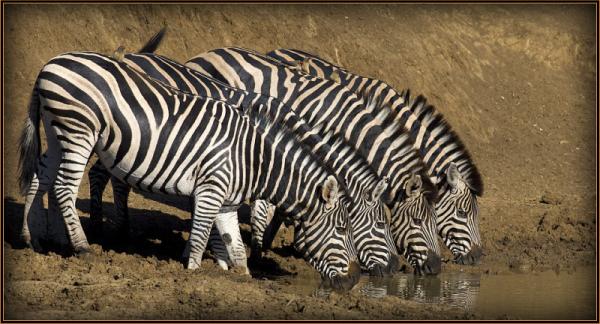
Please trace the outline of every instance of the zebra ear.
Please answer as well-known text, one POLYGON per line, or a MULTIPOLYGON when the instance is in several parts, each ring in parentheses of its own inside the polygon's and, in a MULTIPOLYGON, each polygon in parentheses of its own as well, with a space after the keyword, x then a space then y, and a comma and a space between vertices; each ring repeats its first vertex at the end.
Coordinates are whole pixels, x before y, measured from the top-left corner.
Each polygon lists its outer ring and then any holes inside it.
POLYGON ((388 186, 388 182, 389 182, 387 177, 383 177, 376 185, 372 193, 371 197, 372 201, 375 201, 381 198, 381 197, 387 188, 388 186))
POLYGON ((302 71, 303 71, 308 74, 310 73, 309 64, 309 62, 310 58, 307 58, 302 61, 300 66, 301 66, 302 71))
POLYGON ((422 186, 422 180, 420 176, 421 175, 413 174, 412 176, 407 182, 405 186, 406 195, 409 197, 412 197, 419 193, 420 190, 422 186))
POLYGON ((385 215, 386 217, 387 224, 390 225, 392 224, 392 216, 391 211, 385 203, 383 206, 385 215))
POLYGON ((325 182, 322 189, 322 196, 325 201, 328 205, 330 205, 334 204, 334 203, 337 198, 339 194, 339 186, 337 180, 333 175, 329 175, 325 181, 325 182))
POLYGON ((461 177, 456 164, 453 161, 448 167, 446 171, 446 177, 448 184, 452 187, 450 188, 454 189, 457 187, 459 179, 461 177))
POLYGON ((331 73, 330 78, 331 80, 337 83, 341 83, 341 79, 338 71, 336 70, 331 73))

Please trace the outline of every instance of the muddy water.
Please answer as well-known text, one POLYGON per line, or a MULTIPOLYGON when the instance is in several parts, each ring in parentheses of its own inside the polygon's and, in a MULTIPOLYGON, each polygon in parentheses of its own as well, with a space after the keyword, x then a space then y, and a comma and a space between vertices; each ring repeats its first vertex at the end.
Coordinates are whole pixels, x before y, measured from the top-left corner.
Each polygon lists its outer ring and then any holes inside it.
MULTIPOLYGON (((355 289, 368 298, 378 298, 388 295, 392 295, 418 302, 432 304, 443 304, 464 309, 477 314, 479 318, 490 319, 506 318, 513 319, 593 319, 595 315, 595 296, 596 274, 594 268, 583 268, 571 273, 544 272, 540 273, 514 273, 494 275, 486 275, 458 272, 446 273, 433 277, 420 277, 408 274, 400 274, 387 278, 375 278, 363 277, 355 289)), ((298 286, 302 292, 315 296, 328 296, 332 290, 319 288, 318 279, 312 277, 306 278, 294 278, 293 284, 298 286)))

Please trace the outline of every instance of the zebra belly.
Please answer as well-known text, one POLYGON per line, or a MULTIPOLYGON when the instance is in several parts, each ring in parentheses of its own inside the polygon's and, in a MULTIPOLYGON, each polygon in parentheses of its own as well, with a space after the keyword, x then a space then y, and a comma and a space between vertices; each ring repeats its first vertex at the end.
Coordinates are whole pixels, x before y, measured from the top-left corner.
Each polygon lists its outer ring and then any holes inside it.
POLYGON ((132 187, 141 191, 159 193, 170 195, 185 196, 191 196, 195 185, 195 177, 193 174, 193 168, 186 170, 177 170, 169 177, 165 174, 158 173, 153 169, 158 166, 149 166, 145 169, 138 169, 132 172, 133 166, 133 161, 124 159, 113 167, 115 161, 114 156, 111 152, 97 152, 101 162, 111 174, 113 176, 126 183, 132 187))

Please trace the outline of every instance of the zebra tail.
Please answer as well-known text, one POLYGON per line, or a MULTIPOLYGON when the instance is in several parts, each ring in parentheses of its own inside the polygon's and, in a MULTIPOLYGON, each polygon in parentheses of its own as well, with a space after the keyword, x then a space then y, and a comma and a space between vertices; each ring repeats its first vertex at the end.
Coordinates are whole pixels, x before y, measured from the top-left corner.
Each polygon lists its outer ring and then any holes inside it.
POLYGON ((40 122, 40 102, 37 84, 37 82, 32 93, 29 106, 29 114, 27 118, 20 138, 19 151, 19 180, 20 192, 24 197, 27 193, 28 189, 36 171, 38 159, 41 149, 39 126, 40 122))
POLYGON ((166 31, 167 26, 164 26, 161 30, 154 35, 138 52, 139 53, 154 53, 160 44, 163 38, 166 31))

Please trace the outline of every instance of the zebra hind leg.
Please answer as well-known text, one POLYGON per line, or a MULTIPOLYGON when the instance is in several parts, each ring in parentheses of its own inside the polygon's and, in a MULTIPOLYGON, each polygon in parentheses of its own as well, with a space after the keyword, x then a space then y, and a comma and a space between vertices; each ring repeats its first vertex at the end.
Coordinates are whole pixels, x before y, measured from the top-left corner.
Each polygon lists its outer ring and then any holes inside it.
POLYGON ((106 186, 110 178, 110 174, 102 164, 98 160, 88 172, 88 176, 90 185, 90 215, 91 229, 90 233, 94 236, 99 236, 102 234, 103 218, 102 197, 106 186))
POLYGON ((111 231, 111 242, 120 242, 127 241, 129 237, 130 223, 127 203, 129 194, 132 188, 127 184, 112 176, 111 181, 113 191, 115 210, 115 214, 107 218, 107 222, 111 231))
POLYGON ((85 136, 84 132, 73 135, 61 130, 58 125, 50 128, 54 128, 55 132, 60 135, 59 145, 62 155, 57 169, 58 171, 55 178, 53 188, 60 212, 63 217, 72 248, 76 255, 86 254, 90 251, 90 247, 82 227, 76 208, 76 203, 79 186, 83 177, 86 166, 95 144, 94 138, 92 134, 85 136))
POLYGON ((198 269, 201 264, 201 259, 207 245, 211 229, 218 213, 226 197, 228 184, 222 182, 221 179, 211 177, 208 181, 197 186, 194 192, 194 202, 192 220, 192 226, 189 239, 185 251, 189 251, 189 255, 186 267, 191 270, 198 269))
MULTIPOLYGON (((22 223, 21 237, 24 243, 29 247, 36 251, 44 251, 39 241, 47 240, 48 230, 48 216, 44 215, 43 200, 43 196, 52 186, 56 173, 59 157, 56 145, 53 141, 49 140, 48 149, 46 153, 42 155, 37 164, 36 172, 30 182, 25 199, 23 225, 22 223)), ((54 203, 51 198, 50 204, 54 203)), ((52 129, 48 133, 52 134, 52 129)))

